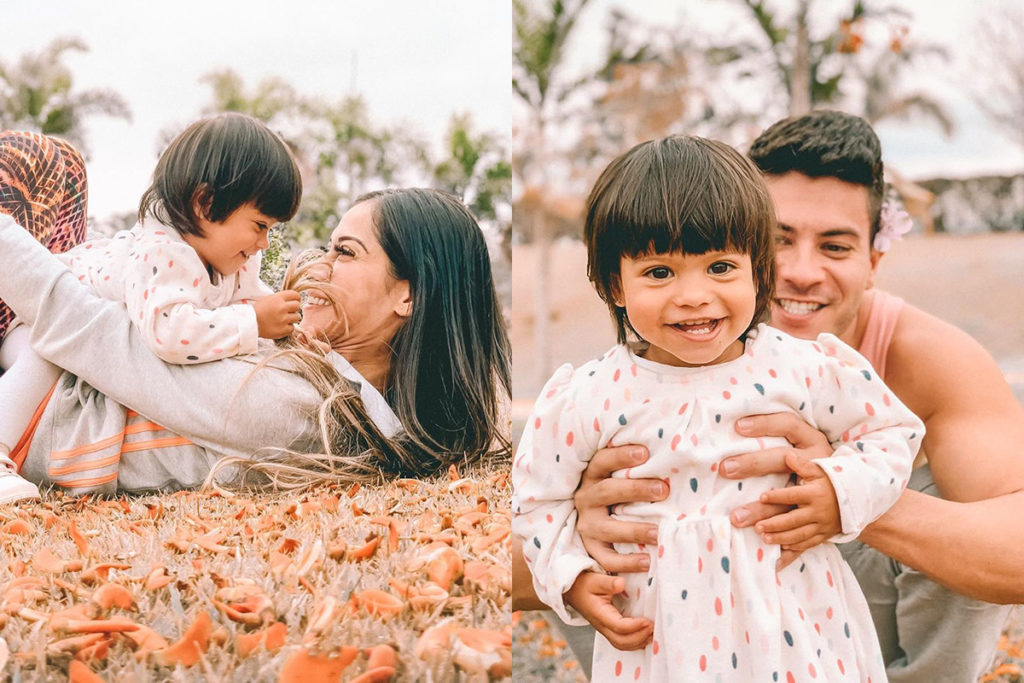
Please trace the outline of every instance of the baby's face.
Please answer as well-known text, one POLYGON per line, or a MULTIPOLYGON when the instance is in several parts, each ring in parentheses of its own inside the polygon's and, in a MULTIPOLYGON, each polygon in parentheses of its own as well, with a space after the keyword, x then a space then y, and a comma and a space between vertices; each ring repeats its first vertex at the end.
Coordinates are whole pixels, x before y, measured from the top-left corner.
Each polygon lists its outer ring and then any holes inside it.
POLYGON ((203 233, 202 237, 189 235, 186 240, 197 252, 206 266, 225 276, 234 275, 252 256, 268 247, 268 232, 278 221, 261 213, 252 203, 242 205, 221 222, 212 222, 199 215, 198 222, 203 233))
POLYGON ((620 262, 620 274, 614 290, 616 304, 625 308, 630 324, 651 347, 644 356, 651 360, 675 366, 696 366, 720 363, 740 357, 744 345, 740 339, 752 321, 756 305, 756 289, 749 255, 732 252, 712 251, 698 256, 677 252, 644 255, 636 258, 623 257, 620 262))

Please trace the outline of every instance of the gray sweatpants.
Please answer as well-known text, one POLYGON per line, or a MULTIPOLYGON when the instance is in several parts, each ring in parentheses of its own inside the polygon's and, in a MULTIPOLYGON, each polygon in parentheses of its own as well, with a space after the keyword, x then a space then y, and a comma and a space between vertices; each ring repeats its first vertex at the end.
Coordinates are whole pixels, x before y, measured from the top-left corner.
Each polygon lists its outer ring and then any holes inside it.
MULTIPOLYGON (((839 545, 843 555, 855 574, 868 602, 891 683, 923 683, 941 681, 950 683, 975 682, 992 662, 998 639, 1012 606, 996 605, 968 598, 943 587, 916 570, 898 562, 859 541, 839 545)), ((934 496, 938 495, 929 467, 925 465, 913 471, 908 488, 934 496)))
MULTIPOLYGON (((867 600, 878 636, 890 683, 974 683, 992 662, 999 636, 1012 607, 992 604, 968 598, 936 584, 921 573, 896 561, 859 541, 854 541, 838 546, 855 574, 867 600)), ((595 631, 591 626, 567 626, 549 612, 549 620, 558 625, 589 679, 595 631)), ((929 466, 925 465, 913 471, 907 488, 938 496, 929 466)))

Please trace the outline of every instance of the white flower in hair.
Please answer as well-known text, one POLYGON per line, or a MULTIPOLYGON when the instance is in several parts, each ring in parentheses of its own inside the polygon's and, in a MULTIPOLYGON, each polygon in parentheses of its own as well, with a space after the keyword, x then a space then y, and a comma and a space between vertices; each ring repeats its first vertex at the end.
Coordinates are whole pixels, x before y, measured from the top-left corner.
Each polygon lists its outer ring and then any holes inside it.
POLYGON ((913 223, 908 213, 893 202, 885 201, 882 205, 879 224, 879 229, 875 236, 873 243, 873 249, 884 253, 890 249, 893 242, 900 241, 903 235, 907 233, 912 229, 913 223))

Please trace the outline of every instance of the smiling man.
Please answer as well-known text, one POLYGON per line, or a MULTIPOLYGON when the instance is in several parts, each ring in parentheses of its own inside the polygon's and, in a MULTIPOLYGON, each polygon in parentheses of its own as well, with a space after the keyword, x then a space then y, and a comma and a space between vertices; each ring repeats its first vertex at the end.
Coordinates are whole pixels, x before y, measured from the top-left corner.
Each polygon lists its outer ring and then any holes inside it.
MULTIPOLYGON (((842 549, 869 601, 891 682, 974 681, 989 663, 1009 609, 980 600, 1008 603, 1024 601, 1024 554, 1004 542, 1024 532, 1020 510, 1024 502, 1024 413, 991 356, 964 332, 872 286, 875 272, 895 232, 890 211, 883 211, 883 170, 879 140, 865 120, 839 112, 820 111, 774 124, 753 143, 749 155, 765 175, 778 217, 776 296, 771 323, 796 337, 813 338, 825 331, 836 335, 865 355, 896 395, 926 423, 927 432, 907 490, 893 508, 842 549)), ((668 494, 663 482, 607 478, 611 471, 637 465, 648 457, 641 447, 623 446, 596 453, 577 493, 578 529, 591 556, 611 572, 645 571, 649 560, 644 554, 618 555, 611 542, 645 542, 654 527, 611 520, 607 506, 624 502, 661 500, 668 494)), ((723 460, 720 475, 735 479, 783 471, 796 462, 832 453, 825 436, 790 415, 772 415, 739 421, 736 428, 747 436, 784 436, 793 446, 723 460)), ((623 617, 610 605, 579 605, 567 598, 590 622, 621 647, 641 645, 650 635, 648 626, 623 617)), ((754 525, 781 511, 754 502, 732 513, 736 526, 754 525)), ((529 606, 529 574, 519 573, 515 585, 519 607, 529 606)))
MULTIPOLYGON (((778 122, 753 142, 749 155, 762 170, 776 206, 778 220, 776 297, 771 324, 796 336, 810 339, 826 331, 837 335, 865 355, 894 392, 926 422, 926 437, 908 488, 952 501, 971 502, 1017 492, 1024 486, 1024 460, 1020 455, 1022 412, 991 357, 965 333, 883 291, 872 289, 875 272, 892 236, 892 212, 882 210, 884 188, 880 145, 874 132, 863 119, 838 112, 824 111, 778 122)), ((1008 609, 970 599, 943 587, 896 558, 904 557, 926 571, 942 562, 985 564, 985 557, 960 556, 916 557, 910 533, 885 518, 842 549, 869 601, 891 681, 974 681, 989 663, 1008 609)))

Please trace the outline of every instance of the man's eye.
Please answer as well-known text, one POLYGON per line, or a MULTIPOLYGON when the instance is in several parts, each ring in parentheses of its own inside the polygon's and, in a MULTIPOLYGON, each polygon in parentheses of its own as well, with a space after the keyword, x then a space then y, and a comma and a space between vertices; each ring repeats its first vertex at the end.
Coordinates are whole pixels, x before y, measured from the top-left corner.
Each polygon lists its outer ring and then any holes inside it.
POLYGON ((645 275, 653 279, 660 280, 665 279, 671 276, 671 272, 669 268, 665 267, 656 267, 647 271, 645 275))
POLYGON ((713 263, 708 269, 708 272, 715 275, 723 275, 728 273, 736 267, 732 264, 727 262, 720 262, 722 261, 713 263))

